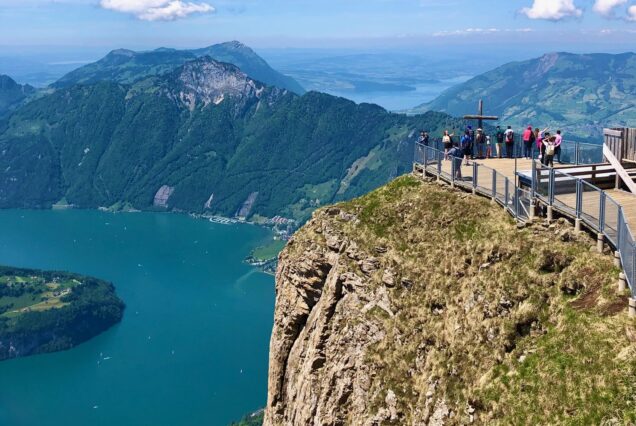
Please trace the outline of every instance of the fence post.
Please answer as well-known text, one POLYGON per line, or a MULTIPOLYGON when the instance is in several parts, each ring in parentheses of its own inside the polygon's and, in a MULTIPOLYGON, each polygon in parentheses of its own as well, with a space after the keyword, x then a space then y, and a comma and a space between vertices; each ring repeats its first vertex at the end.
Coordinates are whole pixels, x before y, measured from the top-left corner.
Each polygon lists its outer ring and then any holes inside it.
POLYGON ((428 162, 428 146, 424 146, 424 158, 423 177, 426 177, 426 170, 428 162))
POLYGON ((504 188, 505 196, 504 201, 505 199, 504 208, 505 209, 509 208, 508 207, 509 199, 509 180, 510 179, 506 178, 504 188))
POLYGON ((582 181, 579 179, 577 179, 576 184, 576 205, 575 228, 575 232, 581 232, 581 225, 582 203, 582 181))
POLYGON ((623 227, 621 221, 622 210, 622 206, 619 206, 617 214, 617 247, 620 253, 621 247, 622 237, 623 227))
POLYGON ((456 168, 456 164, 455 157, 450 157, 451 165, 451 180, 450 178, 451 183, 451 187, 454 187, 455 179, 456 168))
POLYGON ((602 191, 600 195, 599 218, 599 230, 602 234, 605 228, 605 217, 606 199, 606 195, 605 191, 602 191))
POLYGON ((478 164, 477 162, 473 162, 472 179, 472 190, 473 194, 476 194, 476 191, 478 183, 478 164))
POLYGON ((494 168, 492 171, 492 199, 491 199, 494 203, 496 200, 496 192, 497 182, 496 175, 496 171, 494 168))
POLYGON ((441 172, 442 166, 443 154, 441 151, 437 151, 437 179, 438 181, 441 180, 441 172))
POLYGON ((555 194, 555 171, 554 169, 550 169, 549 174, 549 181, 548 190, 549 192, 548 197, 549 205, 552 206, 554 202, 555 194))
POLYGON ((579 165, 580 163, 580 144, 581 143, 577 142, 575 144, 575 165, 579 165))

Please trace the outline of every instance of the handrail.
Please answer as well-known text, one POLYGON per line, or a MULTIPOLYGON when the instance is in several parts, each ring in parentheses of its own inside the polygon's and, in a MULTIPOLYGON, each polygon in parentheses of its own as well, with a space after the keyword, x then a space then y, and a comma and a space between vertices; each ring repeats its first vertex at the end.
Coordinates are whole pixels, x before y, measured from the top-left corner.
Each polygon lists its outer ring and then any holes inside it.
POLYGON ((456 158, 451 158, 451 174, 442 171, 442 161, 447 161, 443 152, 431 146, 416 143, 415 166, 420 166, 424 175, 429 174, 452 184, 484 195, 504 206, 515 219, 525 221, 532 217, 531 206, 537 199, 564 214, 584 223, 604 237, 618 252, 627 282, 633 297, 636 297, 636 240, 626 220, 622 206, 603 190, 578 177, 551 168, 537 167, 537 163, 533 161, 532 172, 532 184, 530 189, 523 188, 516 183, 517 179, 510 179, 493 169, 477 163, 471 167, 471 181, 465 181, 466 176, 457 173, 457 164, 461 168, 461 161, 456 158), (590 207, 585 205, 586 194, 592 194, 598 198, 597 212, 589 211, 590 207), (574 205, 570 205, 558 196, 562 194, 574 194, 574 205), (559 193, 559 183, 575 187, 574 192, 559 193), (608 212, 607 206, 616 210, 608 212), (503 188, 499 187, 502 181, 503 188), (547 182, 547 192, 545 186, 547 182))
MULTIPOLYGON (((575 165, 602 163, 603 159, 602 144, 594 144, 575 141, 563 140, 559 156, 559 160, 563 163, 575 165), (585 156, 586 153, 592 152, 592 154, 585 156)), ((512 148, 512 158, 524 158, 524 142, 519 140, 519 134, 516 133, 514 142, 512 148)), ((439 150, 443 151, 443 146, 441 138, 431 138, 430 146, 439 150)), ((531 148, 533 158, 536 158, 539 154, 534 142, 531 148)), ((496 140, 491 140, 491 145, 494 155, 496 143, 496 140)), ((506 154, 507 148, 504 142, 502 149, 504 153, 502 158, 506 158, 506 154)), ((455 136, 456 139, 462 136, 455 136)))

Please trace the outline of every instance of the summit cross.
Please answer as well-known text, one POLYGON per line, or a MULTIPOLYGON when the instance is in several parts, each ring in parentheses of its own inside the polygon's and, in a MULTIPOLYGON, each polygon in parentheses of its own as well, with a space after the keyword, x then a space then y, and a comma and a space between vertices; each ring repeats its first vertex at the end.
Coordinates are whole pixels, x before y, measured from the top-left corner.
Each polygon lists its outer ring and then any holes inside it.
POLYGON ((499 120, 499 116, 485 116, 483 113, 483 101, 481 98, 479 101, 478 110, 478 114, 476 115, 465 115, 464 118, 466 120, 470 120, 474 119, 478 120, 478 128, 482 128, 483 130, 483 121, 485 120, 494 121, 499 120))

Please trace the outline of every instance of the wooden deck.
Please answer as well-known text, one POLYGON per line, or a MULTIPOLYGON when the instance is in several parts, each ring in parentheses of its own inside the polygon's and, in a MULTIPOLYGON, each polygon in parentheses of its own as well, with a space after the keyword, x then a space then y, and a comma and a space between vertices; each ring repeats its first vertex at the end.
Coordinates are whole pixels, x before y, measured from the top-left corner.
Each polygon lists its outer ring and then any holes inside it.
MULTIPOLYGON (((468 167, 462 162, 461 172, 465 179, 472 177, 472 163, 474 162, 495 170, 499 173, 512 180, 515 175, 515 170, 520 173, 530 176, 532 168, 532 160, 517 159, 516 169, 515 169, 515 159, 485 159, 481 160, 471 160, 468 167)), ((611 189, 604 192, 623 208, 623 212, 631 230, 636 232, 636 195, 621 190, 611 189)), ((597 217, 600 208, 598 195, 585 193, 583 197, 583 212, 597 217)), ((572 193, 570 194, 560 194, 556 196, 557 201, 574 209, 576 205, 576 195, 572 193)), ((442 171, 448 174, 451 172, 451 161, 444 161, 442 164, 442 171)), ((617 213, 608 202, 606 213, 607 218, 614 217, 617 213)), ((555 168, 567 167, 570 165, 563 165, 555 164, 555 168)))

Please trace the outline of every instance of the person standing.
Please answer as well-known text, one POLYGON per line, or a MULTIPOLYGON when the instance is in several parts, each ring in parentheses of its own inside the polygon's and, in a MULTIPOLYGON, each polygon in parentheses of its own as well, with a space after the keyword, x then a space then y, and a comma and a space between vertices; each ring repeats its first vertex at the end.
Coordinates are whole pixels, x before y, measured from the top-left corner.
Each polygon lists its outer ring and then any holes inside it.
POLYGON ((482 129, 478 127, 475 141, 477 146, 477 158, 484 158, 484 149, 486 140, 485 139, 485 134, 484 134, 482 129))
POLYGON ((531 159, 532 155, 532 146, 534 139, 534 134, 532 128, 532 126, 528 126, 526 130, 525 130, 523 134, 524 154, 524 158, 527 159, 531 159))
POLYGON ((423 145, 428 147, 430 139, 428 134, 426 131, 422 131, 419 138, 418 142, 423 145))
POLYGON ((454 135, 454 133, 450 134, 448 130, 445 130, 442 138, 442 142, 444 147, 444 154, 446 161, 448 158, 448 152, 452 147, 452 138, 454 135))
POLYGON ((507 126, 507 130, 505 132, 506 154, 507 158, 511 159, 513 157, 514 141, 514 132, 511 127, 512 126, 507 126))
POLYGON ((502 158, 503 154, 503 145, 505 138, 505 134, 503 130, 502 130, 500 126, 496 126, 496 152, 497 158, 502 158))
POLYGON ((539 157, 543 162, 543 158, 545 154, 545 149, 546 147, 544 143, 543 145, 543 141, 545 137, 545 133, 547 132, 549 128, 545 128, 544 130, 540 130, 539 128, 535 128, 534 133, 537 148, 539 152, 539 157))
POLYGON ((469 134, 470 143, 468 148, 468 152, 464 152, 465 156, 467 153, 470 157, 470 159, 474 159, 474 155, 475 137, 475 133, 471 125, 470 124, 467 128, 468 136, 469 134))
POLYGON ((460 141, 461 147, 462 150, 465 158, 465 165, 468 166, 469 164, 469 149, 471 145, 470 135, 468 130, 466 130, 460 141))
POLYGON ((487 135, 487 133, 485 137, 486 141, 486 159, 490 159, 492 156, 492 152, 491 139, 490 135, 487 135))
POLYGON ((561 145, 563 141, 563 136, 562 138, 561 130, 557 130, 555 138, 555 156, 556 158, 560 165, 561 163, 561 145))
POLYGON ((464 155, 463 150, 459 147, 457 143, 453 143, 453 145, 449 151, 448 154, 452 162, 452 166, 454 169, 454 178, 457 180, 463 180, 461 169, 462 162, 462 158, 464 155))
POLYGON ((544 146, 543 157, 543 165, 550 167, 554 167, 554 159, 556 146, 555 143, 556 137, 552 137, 547 133, 542 140, 542 145, 544 146))

